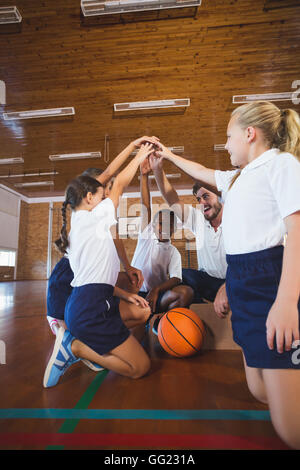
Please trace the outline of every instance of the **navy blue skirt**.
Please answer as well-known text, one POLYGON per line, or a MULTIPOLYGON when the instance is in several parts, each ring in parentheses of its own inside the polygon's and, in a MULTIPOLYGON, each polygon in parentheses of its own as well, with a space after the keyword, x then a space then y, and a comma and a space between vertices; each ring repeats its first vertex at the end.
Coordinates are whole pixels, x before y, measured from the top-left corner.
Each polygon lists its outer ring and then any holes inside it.
MULTIPOLYGON (((278 353, 275 341, 273 350, 269 349, 266 338, 266 323, 268 314, 276 298, 282 270, 283 252, 283 245, 252 253, 233 255, 226 255, 228 266, 226 277, 226 287, 228 298, 232 313, 231 317, 234 341, 242 348, 248 367, 275 369, 300 368, 299 360, 295 360, 295 349, 278 353)), ((300 317, 300 300, 298 307, 300 317)))
POLYGON ((47 297, 47 315, 64 321, 64 313, 66 304, 68 299, 72 292, 71 282, 74 276, 73 271, 71 270, 68 258, 62 256, 62 259, 57 263, 52 272, 48 282, 47 297))
POLYGON ((107 284, 101 284, 95 283, 73 288, 72 293, 67 302, 65 313, 65 321, 69 330, 73 336, 81 341, 99 354, 102 355, 107 353, 124 342, 130 335, 129 331, 124 324, 120 316, 119 307, 120 298, 113 296, 114 286, 107 284))

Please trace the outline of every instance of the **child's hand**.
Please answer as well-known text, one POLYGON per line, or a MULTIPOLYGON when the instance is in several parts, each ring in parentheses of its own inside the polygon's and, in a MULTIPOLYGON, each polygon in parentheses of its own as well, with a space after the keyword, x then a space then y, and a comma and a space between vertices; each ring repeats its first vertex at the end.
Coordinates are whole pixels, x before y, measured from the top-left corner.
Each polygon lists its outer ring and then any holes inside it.
POLYGON ((154 145, 159 143, 159 138, 158 138, 154 136, 151 137, 145 136, 142 137, 137 139, 132 143, 134 144, 136 148, 138 148, 143 144, 147 143, 151 143, 154 144, 154 145))
POLYGON ((141 164, 140 167, 140 171, 142 175, 146 175, 150 173, 151 171, 150 163, 149 162, 149 158, 151 157, 147 157, 141 164))
POLYGON ((136 157, 140 162, 141 164, 153 151, 153 145, 148 143, 144 144, 142 144, 138 152, 136 157))
POLYGON ((267 342, 269 349, 274 349, 274 338, 276 341, 278 353, 282 353, 285 345, 285 351, 290 351, 293 341, 299 340, 299 316, 297 303, 276 300, 272 306, 271 310, 269 312, 266 323, 267 333, 267 342))
POLYGON ((130 280, 133 285, 139 289, 140 289, 143 283, 144 279, 142 272, 142 271, 132 266, 130 266, 126 269, 126 273, 130 280))
POLYGON ((146 298, 146 299, 149 303, 152 313, 155 312, 156 308, 157 300, 158 300, 159 290, 156 288, 154 288, 150 290, 146 298))
POLYGON ((126 295, 126 300, 129 302, 139 306, 143 308, 149 308, 149 304, 147 300, 142 297, 135 294, 128 293, 127 297, 126 295))
POLYGON ((174 156, 174 154, 165 146, 161 143, 159 141, 156 145, 155 155, 157 158, 162 157, 167 159, 170 157, 174 156))
POLYGON ((226 316, 229 312, 230 309, 227 296, 225 284, 223 284, 219 289, 215 298, 214 303, 214 307, 215 311, 219 318, 226 318, 226 316))
POLYGON ((154 173, 156 170, 160 170, 160 172, 163 168, 163 157, 157 157, 153 154, 152 153, 149 157, 149 164, 150 168, 154 173))

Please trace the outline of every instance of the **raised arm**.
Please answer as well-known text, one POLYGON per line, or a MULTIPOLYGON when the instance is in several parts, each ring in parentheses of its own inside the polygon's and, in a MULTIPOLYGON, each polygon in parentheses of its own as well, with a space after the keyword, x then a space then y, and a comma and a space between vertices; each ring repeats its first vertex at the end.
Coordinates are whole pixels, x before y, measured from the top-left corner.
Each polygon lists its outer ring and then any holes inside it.
POLYGON ((162 195, 165 200, 182 222, 184 221, 187 216, 184 210, 184 203, 180 200, 176 191, 171 184, 167 178, 163 169, 163 157, 158 158, 152 155, 149 158, 150 166, 153 172, 159 189, 162 195))
POLYGON ((194 179, 199 180, 206 185, 208 185, 216 191, 217 189, 216 181, 215 176, 215 170, 207 168, 200 164, 190 160, 181 157, 173 153, 166 147, 163 144, 159 143, 160 150, 156 150, 156 155, 164 158, 170 161, 183 171, 189 175, 194 179))
POLYGON ((148 176, 151 170, 148 159, 145 159, 140 166, 140 181, 141 203, 141 230, 142 232, 151 221, 151 202, 150 197, 149 180, 148 176))
POLYGON ((122 194, 125 188, 129 185, 133 178, 140 164, 153 152, 153 148, 152 144, 147 143, 141 145, 140 149, 136 156, 131 161, 117 176, 114 182, 113 187, 110 193, 109 197, 113 202, 116 208, 119 204, 119 198, 122 194))
POLYGON ((104 185, 108 183, 108 182, 116 173, 126 161, 133 151, 140 147, 140 146, 146 142, 156 144, 160 141, 158 138, 154 136, 150 137, 144 136, 140 138, 133 141, 114 159, 97 179, 101 183, 104 185))

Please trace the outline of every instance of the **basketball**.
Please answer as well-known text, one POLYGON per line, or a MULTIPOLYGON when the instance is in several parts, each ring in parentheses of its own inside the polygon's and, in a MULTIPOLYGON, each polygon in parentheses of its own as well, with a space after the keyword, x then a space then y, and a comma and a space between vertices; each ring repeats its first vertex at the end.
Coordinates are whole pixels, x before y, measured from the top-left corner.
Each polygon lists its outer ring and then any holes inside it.
POLYGON ((196 313, 189 309, 185 308, 174 308, 166 313, 159 322, 158 327, 158 337, 160 344, 164 350, 174 357, 187 357, 195 354, 201 350, 205 329, 203 323, 196 313))

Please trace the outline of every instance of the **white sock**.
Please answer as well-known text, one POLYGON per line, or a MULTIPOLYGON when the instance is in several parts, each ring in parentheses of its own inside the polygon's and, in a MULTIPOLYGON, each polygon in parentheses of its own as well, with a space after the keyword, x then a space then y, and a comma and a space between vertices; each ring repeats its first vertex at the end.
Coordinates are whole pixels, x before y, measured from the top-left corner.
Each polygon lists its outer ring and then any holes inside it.
POLYGON ((54 335, 56 335, 58 330, 60 326, 56 318, 50 317, 52 316, 47 316, 47 319, 50 327, 54 335))

